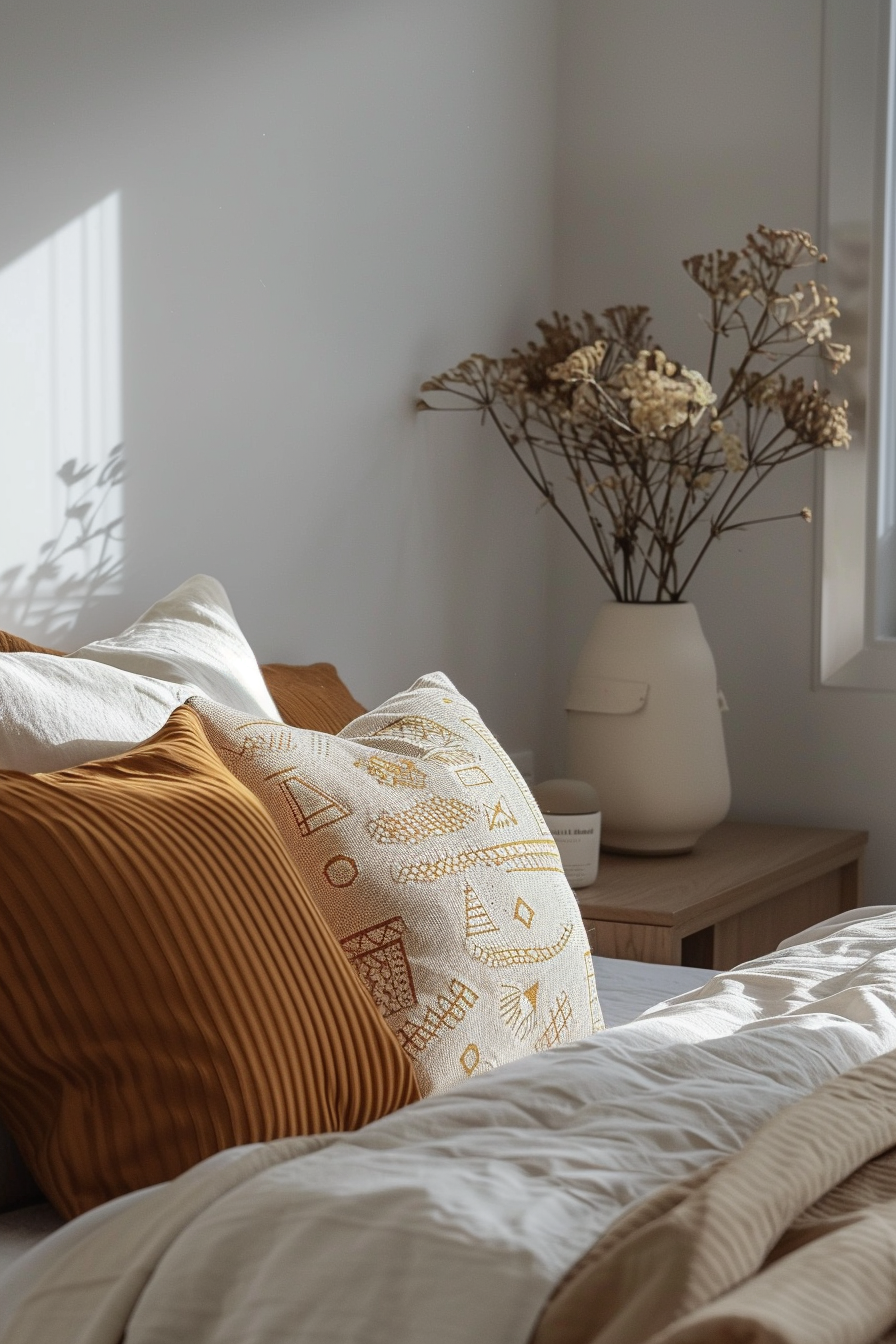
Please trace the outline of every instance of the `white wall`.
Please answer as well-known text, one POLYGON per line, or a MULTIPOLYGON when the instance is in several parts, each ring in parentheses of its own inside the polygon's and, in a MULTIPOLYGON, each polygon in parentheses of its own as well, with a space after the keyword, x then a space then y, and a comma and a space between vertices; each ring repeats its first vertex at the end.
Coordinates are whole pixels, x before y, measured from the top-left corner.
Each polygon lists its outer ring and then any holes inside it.
POLYGON ((83 620, 67 646, 118 628, 187 575, 200 569, 220 576, 261 659, 334 660, 357 695, 370 704, 436 665, 456 678, 511 748, 537 745, 545 663, 544 523, 517 472, 479 428, 457 416, 415 418, 412 408, 418 382, 478 348, 500 348, 519 338, 550 299, 556 9, 547 0, 265 0, 4 0, 0 8, 0 269, 113 191, 121 194, 124 433, 128 460, 124 589, 83 620))
MULTIPOLYGON (((822 17, 820 0, 675 0, 562 0, 561 11, 557 252, 557 301, 567 308, 601 308, 620 301, 651 303, 666 350, 700 367, 706 341, 698 319, 701 295, 678 265, 683 256, 717 247, 734 247, 757 222, 817 230, 822 17)), ((811 689, 813 637, 813 534, 803 523, 781 523, 727 537, 707 559, 691 593, 714 651, 731 711, 725 722, 734 792, 733 815, 745 819, 869 828, 868 901, 896 901, 896 695, 811 689)), ((559 530, 552 534, 551 645, 555 652, 548 703, 561 704, 568 672, 604 591, 559 530)), ((813 502, 813 466, 807 462, 781 470, 755 512, 785 512, 813 502)), ((559 738, 562 714, 555 708, 553 721, 559 738)))
MULTIPOLYGON (((220 575, 261 658, 333 659, 359 697, 371 704, 425 669, 443 666, 480 705, 508 746, 540 748, 540 774, 561 768, 565 680, 603 591, 494 440, 458 416, 413 417, 416 383, 476 348, 499 351, 528 334, 533 318, 551 308, 649 301, 670 351, 695 362, 702 354, 699 298, 678 263, 700 249, 734 245, 757 222, 817 227, 822 0, 385 0, 160 0, 0 0, 0 268, 116 190, 122 205, 124 428, 129 464, 124 588, 83 621, 68 644, 117 628, 191 571, 220 575)), ((727 539, 708 560, 693 590, 732 709, 726 723, 737 817, 870 827, 870 897, 889 900, 896 883, 896 696, 812 690, 812 529, 784 524, 727 539)), ((812 502, 812 466, 782 472, 770 488, 772 512, 812 502)))

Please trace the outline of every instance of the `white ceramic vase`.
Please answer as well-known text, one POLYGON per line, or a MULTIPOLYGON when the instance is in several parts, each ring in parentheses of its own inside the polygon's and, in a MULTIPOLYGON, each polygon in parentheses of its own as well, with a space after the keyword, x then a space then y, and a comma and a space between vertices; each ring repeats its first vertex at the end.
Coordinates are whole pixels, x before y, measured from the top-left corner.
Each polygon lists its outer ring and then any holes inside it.
POLYGON ((730 807, 730 784, 721 719, 721 703, 714 660, 692 603, 625 604, 608 601, 600 610, 572 676, 568 701, 568 774, 591 783, 598 793, 603 817, 602 847, 624 853, 672 854, 689 852, 703 833, 722 820, 730 807))

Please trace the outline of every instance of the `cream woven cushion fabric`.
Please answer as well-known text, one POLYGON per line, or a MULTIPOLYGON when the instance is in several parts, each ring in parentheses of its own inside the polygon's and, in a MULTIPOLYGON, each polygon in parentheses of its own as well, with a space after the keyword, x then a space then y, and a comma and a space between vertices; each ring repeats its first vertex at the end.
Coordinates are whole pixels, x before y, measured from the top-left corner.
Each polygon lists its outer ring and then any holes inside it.
POLYGON ((275 819, 307 885, 350 960, 413 1063, 422 1094, 441 1090, 498 1064, 590 1034, 603 1026, 587 939, 574 896, 565 880, 556 846, 525 783, 470 703, 438 672, 352 722, 335 737, 251 718, 200 697, 191 701, 215 750, 238 778, 258 795, 275 819))

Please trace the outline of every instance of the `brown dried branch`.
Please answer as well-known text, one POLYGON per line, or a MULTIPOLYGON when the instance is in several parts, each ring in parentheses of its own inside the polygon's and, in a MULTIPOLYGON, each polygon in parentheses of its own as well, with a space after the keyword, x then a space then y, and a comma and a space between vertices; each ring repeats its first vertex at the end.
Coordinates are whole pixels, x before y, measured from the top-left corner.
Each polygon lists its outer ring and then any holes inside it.
POLYGON ((440 398, 456 399, 491 419, 535 486, 580 543, 618 600, 679 600, 711 543, 728 530, 773 519, 732 520, 771 469, 815 449, 848 447, 847 403, 833 404, 827 390, 783 373, 789 363, 807 353, 818 355, 836 373, 849 357, 849 348, 832 340, 838 301, 813 279, 786 285, 789 271, 826 260, 806 232, 759 227, 738 252, 720 250, 687 258, 684 269, 711 300, 708 376, 674 361, 652 341, 648 308, 620 306, 605 310, 600 321, 586 311, 577 320, 558 312, 536 324, 540 337, 501 360, 477 353, 420 388, 438 400, 420 399, 418 409, 450 409, 440 398), (711 387, 720 341, 737 341, 742 347, 723 387, 711 387), (681 582, 678 577, 681 548, 698 526, 707 532, 681 582), (560 484, 573 498, 558 498, 547 464, 558 457, 566 466, 560 484), (587 536, 574 522, 570 510, 576 498, 588 521, 587 536))

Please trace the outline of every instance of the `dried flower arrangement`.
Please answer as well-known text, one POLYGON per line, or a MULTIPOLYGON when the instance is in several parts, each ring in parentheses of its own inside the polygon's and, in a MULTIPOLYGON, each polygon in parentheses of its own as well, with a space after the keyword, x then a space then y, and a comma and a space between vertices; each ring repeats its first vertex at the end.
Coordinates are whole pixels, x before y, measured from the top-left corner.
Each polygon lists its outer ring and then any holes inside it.
MULTIPOLYGON (((836 298, 813 279, 781 287, 791 270, 826 261, 806 232, 759 227, 741 250, 692 256, 683 262, 686 271, 709 298, 711 342, 706 376, 671 359, 650 337, 648 308, 620 306, 604 311, 602 324, 586 311, 577 322, 560 313, 537 323, 542 338, 500 360, 476 353, 455 368, 422 384, 421 392, 453 394, 492 421, 527 475, 580 543, 619 602, 679 602, 711 543, 730 530, 792 516, 811 520, 811 511, 734 522, 736 513, 773 469, 819 448, 848 448, 847 402, 832 404, 828 390, 782 372, 798 357, 817 353, 835 375, 851 356, 848 346, 833 342, 832 320, 840 316, 836 298), (588 521, 579 526, 555 490, 551 463, 562 462, 588 521), (740 357, 721 392, 712 387, 722 340, 736 340, 740 357)), ((447 409, 421 399, 418 409, 447 409)))

